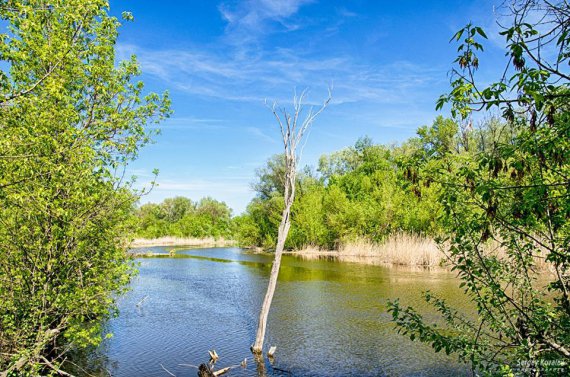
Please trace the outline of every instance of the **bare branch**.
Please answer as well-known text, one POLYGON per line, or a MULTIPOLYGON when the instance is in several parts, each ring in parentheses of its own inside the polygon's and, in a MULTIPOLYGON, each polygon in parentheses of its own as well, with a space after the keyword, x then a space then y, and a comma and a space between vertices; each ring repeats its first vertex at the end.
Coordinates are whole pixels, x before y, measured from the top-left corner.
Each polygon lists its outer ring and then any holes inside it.
POLYGON ((176 377, 176 375, 171 372, 167 369, 161 364, 160 363, 161 368, 165 371, 170 375, 176 377))

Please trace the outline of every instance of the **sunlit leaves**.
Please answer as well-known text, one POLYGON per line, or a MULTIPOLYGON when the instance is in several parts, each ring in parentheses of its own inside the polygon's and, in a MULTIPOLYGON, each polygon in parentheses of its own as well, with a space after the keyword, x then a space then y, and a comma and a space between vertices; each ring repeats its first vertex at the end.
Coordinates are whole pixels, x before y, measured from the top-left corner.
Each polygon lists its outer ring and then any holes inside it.
POLYGON ((102 338, 102 320, 112 314, 115 297, 122 292, 134 270, 124 250, 131 230, 131 211, 137 196, 123 170, 152 135, 147 126, 170 114, 168 96, 143 95, 143 84, 131 81, 141 72, 135 59, 116 64, 114 47, 117 37, 118 20, 108 15, 108 2, 100 0, 52 1, 49 6, 42 1, 4 1, 0 6, 0 17, 10 29, 0 44, 0 57, 7 72, 0 73, 0 223, 0 369, 14 369, 15 374, 45 375, 51 367, 41 357, 47 357, 52 366, 59 366, 70 348, 99 344, 102 338))
POLYGON ((436 104, 438 110, 450 102, 452 115, 468 120, 473 111, 499 110, 505 122, 489 144, 465 161, 455 155, 457 170, 442 171, 437 179, 444 181, 441 199, 445 215, 441 218, 449 234, 442 241, 448 253, 450 262, 462 281, 460 285, 476 307, 479 323, 472 323, 464 328, 458 327, 446 306, 427 295, 426 299, 433 303, 447 323, 446 331, 429 325, 410 308, 391 306, 394 319, 401 330, 431 344, 437 350, 442 348, 433 338, 452 346, 462 335, 447 338, 448 332, 459 329, 468 336, 468 343, 455 350, 461 358, 472 363, 476 372, 486 374, 559 375, 567 373, 570 341, 570 312, 568 272, 570 227, 569 220, 570 134, 568 130, 568 92, 569 79, 562 65, 567 60, 568 4, 521 0, 512 3, 511 26, 500 32, 506 39, 506 65, 503 76, 493 83, 481 87, 475 75, 479 65, 475 52, 483 50, 475 37, 486 38, 486 33, 470 24, 455 34, 452 40, 460 43, 451 82, 451 92, 440 97, 436 104), (539 276, 553 271, 548 284, 539 276), (470 359, 464 357, 469 349, 475 350, 470 359), (543 54, 549 49, 558 53, 543 54))

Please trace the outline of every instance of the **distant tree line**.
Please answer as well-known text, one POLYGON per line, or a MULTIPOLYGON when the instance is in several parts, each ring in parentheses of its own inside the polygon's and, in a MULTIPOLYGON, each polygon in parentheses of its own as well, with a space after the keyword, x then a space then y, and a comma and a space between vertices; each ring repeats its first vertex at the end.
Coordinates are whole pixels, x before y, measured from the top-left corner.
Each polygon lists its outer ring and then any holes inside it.
MULTIPOLYGON (((398 145, 374 144, 370 137, 362 137, 352 146, 320 158, 317 168, 307 167, 298 172, 295 203, 292 208, 292 224, 286 247, 293 250, 313 245, 324 249, 335 249, 343 244, 362 239, 378 242, 395 233, 412 233, 434 238, 447 232, 446 225, 442 222, 443 206, 440 200, 443 185, 437 178, 442 171, 456 175, 463 161, 471 161, 481 152, 492 149, 498 143, 508 143, 518 134, 517 129, 495 118, 490 118, 475 127, 460 127, 456 121, 438 116, 431 125, 419 127, 415 136, 398 145)), ((236 239, 243 247, 260 247, 267 250, 274 249, 283 206, 284 155, 273 155, 257 172, 252 187, 256 194, 243 214, 232 217, 231 209, 224 203, 207 197, 196 202, 183 197, 169 198, 159 204, 147 203, 136 210, 137 236, 147 238, 166 236, 189 237, 220 237, 236 239)))
POLYGON ((169 198, 158 204, 152 203, 145 204, 136 210, 137 227, 136 236, 144 238, 157 238, 165 236, 200 238, 212 237, 217 238, 232 238, 234 231, 232 216, 232 210, 223 202, 207 197, 195 202, 187 198, 179 196, 173 198, 169 198))

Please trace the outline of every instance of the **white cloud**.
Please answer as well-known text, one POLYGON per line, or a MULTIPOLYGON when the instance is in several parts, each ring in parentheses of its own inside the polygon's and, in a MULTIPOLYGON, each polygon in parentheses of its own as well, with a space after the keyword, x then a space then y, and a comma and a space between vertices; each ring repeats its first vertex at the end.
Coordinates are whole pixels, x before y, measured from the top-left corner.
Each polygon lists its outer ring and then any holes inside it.
POLYGON ((161 123, 157 128, 165 130, 172 129, 184 130, 203 131, 208 131, 227 130, 228 126, 224 124, 228 121, 223 119, 209 118, 187 117, 174 117, 166 120, 161 123))
MULTIPOLYGON (((351 103, 363 101, 380 104, 408 103, 418 96, 418 92, 431 86, 435 80, 447 81, 441 70, 404 61, 386 63, 382 65, 367 65, 354 55, 341 51, 318 55, 313 48, 299 45, 262 47, 256 40, 269 34, 268 25, 277 23, 288 30, 294 28, 292 18, 301 17, 298 10, 316 0, 226 0, 217 7, 227 23, 226 33, 213 44, 206 46, 190 46, 178 49, 145 49, 133 44, 120 44, 117 49, 120 57, 136 54, 145 74, 154 76, 171 88, 201 98, 260 103, 266 99, 283 103, 289 103, 293 88, 314 88, 313 98, 320 99, 326 97, 326 88, 334 82, 333 104, 351 103)), ((336 12, 340 21, 358 16, 344 8, 337 8, 336 12)))
POLYGON ((301 52, 285 48, 279 48, 252 56, 236 57, 224 52, 223 46, 217 50, 194 49, 190 48, 182 50, 147 50, 134 45, 121 45, 117 48, 123 56, 130 52, 137 55, 144 73, 154 76, 167 83, 170 88, 201 97, 246 102, 262 102, 265 98, 283 103, 290 101, 292 88, 312 87, 317 91, 312 98, 324 98, 327 86, 334 82, 333 104, 347 103, 363 101, 382 104, 408 103, 415 98, 422 89, 429 89, 436 81, 447 82, 447 78, 441 74, 441 69, 414 64, 406 61, 399 61, 377 66, 370 66, 362 63, 350 56, 315 57, 305 55, 301 52))
POLYGON ((148 170, 139 168, 137 169, 132 169, 128 168, 126 171, 126 176, 134 176, 138 178, 145 178, 143 179, 150 178, 154 178, 154 174, 148 170))
MULTIPOLYGON (((179 191, 200 193, 212 191, 228 193, 247 193, 251 191, 247 183, 250 178, 248 177, 223 177, 216 179, 199 179, 186 181, 158 180, 158 190, 163 190, 171 192, 179 191), (245 185, 239 183, 243 181, 247 181, 245 185)), ((192 195, 194 198, 196 195, 192 195)))
POLYGON ((227 1, 220 4, 218 8, 222 16, 228 23, 229 30, 243 29, 249 31, 259 32, 266 22, 270 21, 279 23, 288 30, 298 29, 298 25, 288 23, 287 19, 296 14, 302 6, 312 2, 312 0, 241 0, 239 1, 227 1))

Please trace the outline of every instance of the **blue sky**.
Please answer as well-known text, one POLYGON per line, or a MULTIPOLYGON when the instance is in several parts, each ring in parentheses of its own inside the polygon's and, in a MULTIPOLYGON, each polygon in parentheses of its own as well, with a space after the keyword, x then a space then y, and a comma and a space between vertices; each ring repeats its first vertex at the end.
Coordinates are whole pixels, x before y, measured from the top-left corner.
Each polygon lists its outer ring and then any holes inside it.
MULTIPOLYGON (((308 103, 317 104, 325 98, 328 85, 333 84, 333 101, 314 124, 304 151, 302 164, 316 164, 320 156, 354 144, 359 137, 368 135, 377 143, 398 143, 414 135, 418 126, 431 123, 438 113, 434 110, 436 98, 449 88, 448 72, 455 55, 455 46, 448 42, 453 33, 470 20, 488 29, 496 29, 492 1, 427 1, 241 0, 137 1, 111 0, 111 10, 115 15, 126 9, 134 14, 135 21, 126 23, 121 29, 117 52, 120 59, 136 54, 143 70, 142 79, 150 91, 170 90, 175 114, 161 125, 162 133, 153 145, 146 147, 130 169, 141 185, 148 181, 152 170, 160 169, 159 184, 142 202, 158 202, 167 197, 182 195, 196 200, 206 195, 227 202, 238 213, 242 212, 254 194, 250 188, 255 172, 270 156, 281 151, 278 127, 264 103, 265 99, 286 105, 290 103, 294 90, 310 89, 308 103)), ((481 62, 482 80, 498 75, 502 55, 499 38, 491 38, 481 62)))

